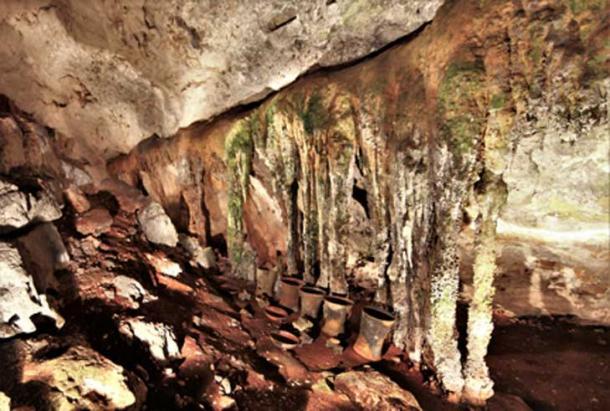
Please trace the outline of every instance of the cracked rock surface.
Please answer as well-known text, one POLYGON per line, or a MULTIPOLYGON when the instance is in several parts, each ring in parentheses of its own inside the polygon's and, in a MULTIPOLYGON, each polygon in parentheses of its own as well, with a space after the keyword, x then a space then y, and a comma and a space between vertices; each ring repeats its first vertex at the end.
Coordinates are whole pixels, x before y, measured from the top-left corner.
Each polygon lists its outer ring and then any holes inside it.
POLYGON ((99 0, 84 2, 77 0, 7 0, 0 11, 0 43, 11 45, 0 50, 0 91, 44 123, 108 156, 127 152, 142 140, 152 135, 167 136, 194 122, 207 119, 237 105, 256 100, 288 84, 312 67, 344 63, 367 54, 417 29, 433 17, 443 0, 273 1, 158 1, 140 0, 112 4, 99 0))

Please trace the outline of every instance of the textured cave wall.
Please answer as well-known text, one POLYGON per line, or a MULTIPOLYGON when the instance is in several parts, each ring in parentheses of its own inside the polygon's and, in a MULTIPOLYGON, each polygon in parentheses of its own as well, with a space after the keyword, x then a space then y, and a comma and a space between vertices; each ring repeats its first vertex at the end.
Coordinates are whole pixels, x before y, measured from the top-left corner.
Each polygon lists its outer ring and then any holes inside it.
POLYGON ((190 128, 169 141, 153 140, 111 163, 110 170, 132 184, 140 184, 164 205, 181 230, 189 230, 210 242, 224 238, 237 275, 248 276, 253 266, 283 264, 289 273, 298 272, 338 293, 355 286, 375 290, 375 299, 389 303, 401 318, 393 339, 417 360, 424 356, 437 370, 446 389, 458 393, 466 383, 466 396, 488 397, 491 387, 483 359, 491 333, 491 305, 496 287, 495 304, 516 314, 569 314, 599 323, 609 323, 608 234, 608 104, 610 85, 609 9, 606 1, 577 2, 556 0, 543 2, 463 1, 443 7, 434 22, 413 40, 349 69, 309 76, 277 94, 252 111, 205 126, 190 128), (459 290, 469 302, 469 355, 463 372, 455 338, 455 311, 459 290), (500 274, 494 284, 497 254, 500 274))
POLYGON ((0 52, 0 93, 5 94, 42 123, 98 153, 109 156, 127 152, 139 142, 153 135, 166 137, 195 122, 207 119, 237 105, 261 99, 271 92, 287 85, 312 67, 340 64, 365 55, 415 30, 432 19, 442 0, 274 1, 167 1, 129 0, 117 2, 101 0, 5 0, 0 11, 0 41, 5 45, 0 52))

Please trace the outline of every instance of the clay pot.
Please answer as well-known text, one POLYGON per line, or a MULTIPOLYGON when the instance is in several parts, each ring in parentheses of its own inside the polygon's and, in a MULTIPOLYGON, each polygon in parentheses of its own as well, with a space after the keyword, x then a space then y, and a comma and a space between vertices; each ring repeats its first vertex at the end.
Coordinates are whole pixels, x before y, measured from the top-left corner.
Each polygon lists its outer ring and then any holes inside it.
POLYGON ((290 332, 283 330, 271 333, 271 337, 274 343, 281 348, 285 350, 290 350, 296 348, 300 341, 300 338, 296 335, 290 332))
POLYGON ((345 297, 331 295, 324 298, 323 314, 324 322, 321 332, 328 337, 336 337, 344 332, 344 325, 353 305, 353 301, 345 297))
POLYGON ((371 361, 379 361, 382 357, 383 346, 385 339, 395 323, 395 318, 393 314, 383 309, 372 306, 365 306, 362 311, 359 335, 353 347, 354 351, 361 356, 371 361))
POLYGON ((257 268, 256 273, 256 292, 257 296, 264 296, 262 295, 272 296, 274 287, 277 277, 277 272, 274 270, 270 270, 261 268, 257 268))
POLYGON ((271 321, 276 323, 280 323, 285 322, 289 314, 288 310, 284 308, 277 306, 273 305, 269 305, 264 308, 266 317, 271 321))
POLYGON ((324 290, 318 287, 312 286, 303 286, 300 291, 300 299, 301 297, 300 306, 301 316, 306 316, 312 319, 316 319, 318 315, 320 307, 323 301, 326 294, 324 290))
POLYGON ((281 278, 280 283, 279 295, 278 299, 280 304, 285 307, 289 308, 296 311, 299 307, 299 291, 303 284, 303 280, 295 277, 289 277, 285 276, 281 278))

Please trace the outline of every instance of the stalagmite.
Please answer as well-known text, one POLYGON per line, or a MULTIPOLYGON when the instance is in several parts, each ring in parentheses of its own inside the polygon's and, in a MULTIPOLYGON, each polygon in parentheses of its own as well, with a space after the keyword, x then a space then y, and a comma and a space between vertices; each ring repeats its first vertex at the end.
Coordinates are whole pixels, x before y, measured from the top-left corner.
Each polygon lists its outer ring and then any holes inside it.
POLYGON ((495 290, 493 284, 496 269, 495 220, 497 216, 497 209, 493 210, 494 206, 485 204, 484 209, 476 239, 475 256, 473 268, 474 273, 473 284, 474 294, 469 306, 467 332, 468 337, 467 348, 467 358, 464 371, 465 379, 464 395, 466 400, 478 404, 483 403, 493 395, 493 383, 490 378, 488 369, 485 361, 485 357, 493 329, 492 314, 492 301, 495 290))

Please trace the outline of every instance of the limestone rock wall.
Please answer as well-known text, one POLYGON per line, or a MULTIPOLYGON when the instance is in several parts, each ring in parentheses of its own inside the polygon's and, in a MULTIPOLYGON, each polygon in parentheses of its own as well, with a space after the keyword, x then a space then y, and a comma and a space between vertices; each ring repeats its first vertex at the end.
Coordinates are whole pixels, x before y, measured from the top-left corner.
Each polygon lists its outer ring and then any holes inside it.
POLYGON ((65 0, 6 0, 0 11, 0 41, 5 45, 0 52, 0 93, 5 94, 42 123, 106 156, 127 152, 139 142, 153 135, 166 137, 195 122, 208 119, 237 105, 258 100, 290 83, 312 67, 340 64, 365 55, 415 30, 432 19, 442 0, 276 1, 167 1, 131 0, 121 2, 65 0))
MULTIPOLYGON (((471 3, 463 9, 481 16, 473 20, 459 15, 460 7, 445 8, 435 23, 411 43, 394 48, 356 67, 306 78, 277 95, 250 114, 228 116, 212 124, 188 128, 170 140, 150 140, 129 155, 112 162, 111 169, 129 183, 143 185, 151 196, 162 203, 179 228, 208 240, 226 238, 231 181, 245 167, 251 171, 243 191, 243 227, 239 228, 250 242, 261 265, 274 264, 278 253, 287 257, 292 247, 305 247, 291 252, 306 275, 327 275, 318 267, 331 261, 323 255, 329 250, 309 243, 307 237, 320 232, 343 252, 340 262, 352 284, 375 288, 377 275, 385 270, 383 246, 389 235, 386 229, 390 206, 405 207, 422 201, 403 198, 396 184, 385 194, 379 187, 379 178, 403 179, 411 191, 416 188, 421 195, 432 188, 428 180, 418 182, 406 174, 432 159, 437 151, 421 150, 422 140, 454 130, 468 138, 457 142, 453 149, 470 151, 470 135, 482 134, 485 139, 485 167, 503 179, 508 193, 498 224, 499 258, 503 270, 496 280, 499 290, 495 302, 516 314, 572 314, 607 324, 608 260, 608 46, 603 39, 608 32, 603 3, 580 4, 552 1, 538 4, 511 5, 500 3, 481 9, 471 3), (474 113, 475 129, 461 117, 474 113), (335 233, 336 221, 343 219, 343 228, 335 233), (290 181, 301 180, 295 193, 290 181), (242 148, 248 155, 234 161, 242 148), (442 117, 450 106, 448 121, 442 117), (470 106, 461 107, 470 98, 470 106), (323 176, 336 181, 322 181, 323 176)), ((463 291, 469 295, 473 231, 464 225, 461 235, 463 291)), ((477 196, 470 196, 464 213, 478 214, 477 196)), ((411 239, 408 229, 396 238, 411 239)))
POLYGON ((371 299, 390 304, 400 317, 393 340, 414 358, 433 364, 447 390, 476 398, 488 398, 492 386, 483 360, 491 333, 491 304, 497 287, 496 304, 519 315, 533 313, 570 314, 600 323, 609 323, 608 181, 608 102, 610 87, 609 9, 606 2, 549 1, 539 2, 456 2, 441 8, 433 23, 414 39, 351 68, 306 77, 246 113, 229 116, 210 125, 190 128, 169 141, 151 141, 109 165, 112 172, 133 185, 141 185, 170 212, 180 228, 227 247, 236 275, 249 278, 255 265, 282 265, 288 273, 302 273, 306 279, 339 292, 368 289, 371 299), (455 313, 459 291, 469 302, 469 357, 463 370, 455 336, 455 313), (501 256, 497 281, 495 254, 501 256))

